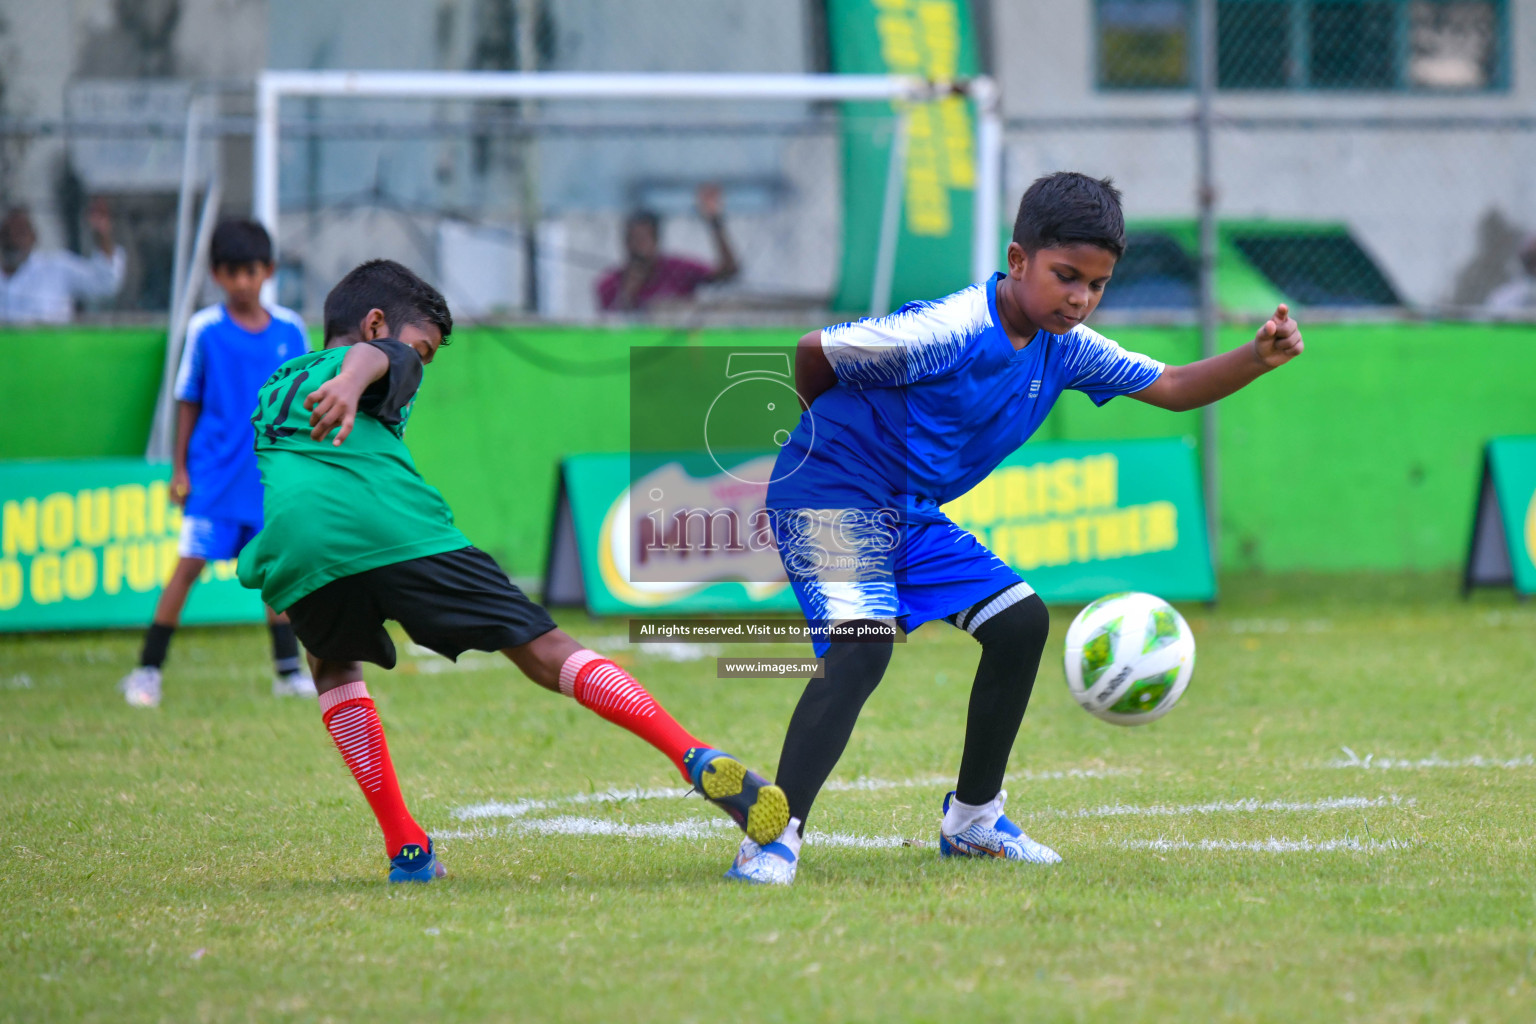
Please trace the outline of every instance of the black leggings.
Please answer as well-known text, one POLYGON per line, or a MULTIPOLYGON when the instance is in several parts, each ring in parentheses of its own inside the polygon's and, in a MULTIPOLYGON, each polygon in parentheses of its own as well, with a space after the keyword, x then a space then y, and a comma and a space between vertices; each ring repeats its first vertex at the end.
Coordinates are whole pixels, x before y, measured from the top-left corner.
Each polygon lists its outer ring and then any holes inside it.
MULTIPOLYGON (((985 804, 999 792, 1008 758, 1029 700, 1049 628, 1048 612, 1037 595, 1031 594, 997 612, 971 631, 983 648, 971 696, 956 799, 969 804, 985 804)), ((780 757, 777 781, 787 795, 791 814, 804 823, 820 790, 845 749, 861 709, 880 682, 892 656, 892 642, 862 643, 833 641, 825 658, 825 678, 810 681, 792 716, 780 757)), ((994 595, 955 617, 961 622, 1000 595, 994 595)))

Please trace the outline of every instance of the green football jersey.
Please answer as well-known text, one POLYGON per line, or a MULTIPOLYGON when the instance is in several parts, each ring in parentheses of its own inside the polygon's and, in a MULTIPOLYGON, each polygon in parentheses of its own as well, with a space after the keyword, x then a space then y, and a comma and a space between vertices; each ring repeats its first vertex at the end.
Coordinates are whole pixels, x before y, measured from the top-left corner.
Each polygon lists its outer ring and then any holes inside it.
POLYGON ((390 371, 364 393, 351 434, 337 447, 333 435, 321 441, 312 440, 305 397, 340 372, 348 347, 330 348, 298 357, 282 365, 261 388, 255 414, 256 451, 264 492, 264 527, 239 556, 239 579, 246 588, 260 589, 266 603, 280 612, 332 580, 390 564, 468 547, 471 542, 454 526, 452 513, 438 491, 423 481, 402 438, 422 375, 421 359, 410 346, 389 340, 370 342, 390 357, 390 371))

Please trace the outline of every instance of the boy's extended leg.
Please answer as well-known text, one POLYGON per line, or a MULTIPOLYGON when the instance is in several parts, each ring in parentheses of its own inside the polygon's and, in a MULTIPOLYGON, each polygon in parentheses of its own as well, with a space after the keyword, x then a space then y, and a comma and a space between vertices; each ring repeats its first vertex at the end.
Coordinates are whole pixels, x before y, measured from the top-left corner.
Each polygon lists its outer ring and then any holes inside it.
POLYGON ((892 656, 893 642, 860 642, 834 641, 827 647, 823 679, 811 679, 793 713, 784 739, 776 782, 786 791, 791 815, 803 825, 816 798, 847 745, 860 711, 880 682, 892 656))
POLYGON ((546 610, 518 589, 489 555, 469 547, 383 566, 330 582, 287 609, 308 650, 373 662, 387 668, 394 666, 397 652, 381 623, 388 618, 399 622, 415 642, 453 659, 467 650, 500 650, 537 684, 564 694, 659 748, 704 796, 729 814, 750 835, 777 835, 789 818, 782 791, 719 750, 704 745, 685 730, 622 668, 560 631, 546 610))
POLYGON ((390 881, 430 881, 446 873, 433 851, 431 840, 414 820, 403 800, 378 714, 364 682, 360 662, 315 659, 313 672, 323 721, 368 802, 384 834, 387 855, 391 858, 390 881))
MULTIPOLYGON (((845 749, 861 709, 882 678, 892 655, 893 642, 888 640, 876 642, 832 641, 824 657, 824 677, 810 681, 792 715, 783 745, 776 781, 785 792, 789 806, 789 827, 773 842, 756 846, 744 841, 727 878, 762 884, 789 884, 794 879, 803 837, 804 823, 818 794, 845 749)), ((879 628, 875 620, 855 620, 847 624, 855 630, 866 621, 879 628)))
POLYGON ((184 556, 179 560, 170 578, 162 590, 151 624, 145 634, 137 667, 119 682, 119 688, 130 705, 142 707, 156 707, 161 701, 162 668, 172 636, 177 628, 187 597, 206 564, 206 559, 184 556))
POLYGON ((692 736, 654 699, 644 687, 614 662, 587 648, 559 629, 552 629, 528 643, 502 651, 531 679, 540 685, 571 697, 603 718, 647 741, 671 760, 682 776, 700 793, 731 816, 754 841, 766 843, 780 835, 788 820, 787 804, 781 790, 745 767, 742 763, 692 736))
POLYGON ((1005 816, 1002 785, 1009 757, 1029 701, 1049 629, 1049 615, 1043 602, 1026 584, 1017 584, 952 617, 954 624, 967 630, 983 647, 969 704, 964 748, 956 790, 945 798, 939 851, 946 856, 980 856, 1048 863, 1061 860, 1052 850, 1030 839, 1005 816))

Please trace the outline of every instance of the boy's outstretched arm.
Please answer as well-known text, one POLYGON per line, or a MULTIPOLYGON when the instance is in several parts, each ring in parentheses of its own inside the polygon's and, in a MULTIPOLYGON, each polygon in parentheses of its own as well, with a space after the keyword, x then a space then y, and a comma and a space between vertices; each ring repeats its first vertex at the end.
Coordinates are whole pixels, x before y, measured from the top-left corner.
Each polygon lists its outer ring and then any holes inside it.
POLYGON ((808 409, 817 397, 837 384, 838 378, 822 346, 821 329, 805 334, 798 343, 795 362, 795 388, 808 409))
POLYGON ((352 431, 359 403, 364 392, 376 381, 384 377, 390 370, 390 358, 374 344, 358 343, 352 345, 344 358, 341 369, 334 378, 323 383, 305 398, 304 407, 310 410, 311 438, 316 441, 322 441, 330 431, 339 427, 332 445, 339 446, 352 431))
POLYGON ((1274 316, 1259 329, 1253 342, 1217 356, 1180 366, 1168 366, 1155 383, 1128 396, 1170 411, 1186 411, 1210 404, 1240 389, 1263 374, 1284 364, 1302 353, 1304 346, 1299 326, 1290 318, 1286 304, 1279 304, 1274 316))

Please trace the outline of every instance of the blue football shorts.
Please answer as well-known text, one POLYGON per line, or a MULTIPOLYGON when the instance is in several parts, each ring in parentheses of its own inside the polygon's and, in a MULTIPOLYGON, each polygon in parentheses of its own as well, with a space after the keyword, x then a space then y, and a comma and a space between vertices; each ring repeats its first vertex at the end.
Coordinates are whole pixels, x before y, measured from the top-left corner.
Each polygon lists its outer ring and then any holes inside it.
MULTIPOLYGON (((949 618, 1000 592, 1017 586, 1010 596, 1015 601, 1033 592, 1017 573, 968 532, 948 520, 902 523, 883 510, 840 509, 826 510, 777 510, 773 510, 772 521, 781 559, 803 613, 812 626, 862 619, 893 621, 906 633, 927 622, 949 618)), ((817 657, 824 656, 829 644, 820 638, 814 644, 817 657)))
POLYGON ((190 515, 183 515, 178 550, 182 557, 198 558, 213 561, 220 561, 237 557, 241 550, 261 529, 261 525, 227 519, 190 515))

